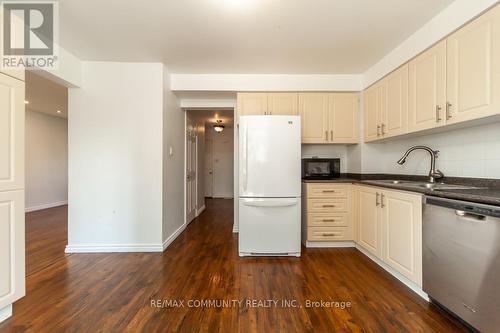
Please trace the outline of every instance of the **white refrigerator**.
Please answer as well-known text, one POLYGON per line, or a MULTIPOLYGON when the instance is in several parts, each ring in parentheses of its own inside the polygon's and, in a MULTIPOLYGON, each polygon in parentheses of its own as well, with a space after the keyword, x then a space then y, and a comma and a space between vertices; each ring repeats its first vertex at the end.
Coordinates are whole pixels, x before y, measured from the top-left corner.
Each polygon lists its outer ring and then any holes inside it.
POLYGON ((239 256, 300 256, 301 246, 301 151, 300 116, 241 116, 239 124, 239 256))

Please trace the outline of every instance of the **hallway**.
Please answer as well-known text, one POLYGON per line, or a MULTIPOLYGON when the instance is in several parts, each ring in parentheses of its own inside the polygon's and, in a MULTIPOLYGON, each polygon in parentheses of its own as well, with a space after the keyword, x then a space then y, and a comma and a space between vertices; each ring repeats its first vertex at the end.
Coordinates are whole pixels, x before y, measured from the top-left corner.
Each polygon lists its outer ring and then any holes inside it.
POLYGON ((466 331, 458 322, 423 300, 355 249, 303 249, 302 258, 239 258, 237 252, 237 235, 232 233, 232 200, 208 199, 206 211, 192 222, 164 253, 73 254, 64 256, 61 235, 66 217, 66 209, 58 208, 47 210, 27 217, 28 267, 27 296, 15 303, 13 317, 0 325, 0 332, 257 332, 331 332, 335 329, 344 332, 366 331, 371 332, 453 332, 466 331), (215 300, 238 301, 227 307, 202 306, 189 300, 215 300), (352 306, 328 307, 307 307, 308 301, 350 302, 352 306), (52 245, 54 250, 35 251, 52 245))

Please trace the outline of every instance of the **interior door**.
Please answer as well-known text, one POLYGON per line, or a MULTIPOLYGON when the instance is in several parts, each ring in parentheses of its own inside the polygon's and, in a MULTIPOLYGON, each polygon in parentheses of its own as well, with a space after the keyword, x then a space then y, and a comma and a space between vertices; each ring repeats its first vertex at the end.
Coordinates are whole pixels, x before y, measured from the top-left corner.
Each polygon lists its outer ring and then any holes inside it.
POLYGON ((24 101, 25 89, 23 81, 0 73, 0 309, 6 307, 25 295, 25 245, 24 180, 24 142, 25 112, 24 101))
POLYGON ((333 143, 356 143, 359 141, 358 136, 358 93, 330 93, 329 110, 329 118, 330 138, 333 143))
POLYGON ((409 66, 409 131, 412 132, 441 126, 445 124, 446 90, 446 40, 440 42, 414 59, 410 61, 409 66))
POLYGON ((447 109, 447 123, 454 123, 483 117, 500 112, 500 7, 498 6, 459 30, 447 38, 447 94, 448 100, 447 109))
POLYGON ((204 165, 205 167, 204 173, 205 184, 204 189, 205 187, 205 197, 213 197, 213 141, 210 139, 206 139, 205 142, 205 157, 204 155, 205 161, 204 165))
POLYGON ((358 205, 359 213, 358 217, 359 221, 358 232, 358 241, 361 246, 371 253, 380 258, 382 249, 381 244, 381 233, 379 211, 380 194, 377 189, 369 187, 359 187, 358 192, 358 205))
POLYGON ((298 115, 298 93, 268 93, 268 111, 270 115, 298 115))
POLYGON ((197 138, 196 129, 194 122, 188 117, 186 117, 186 222, 188 223, 192 221, 196 216, 197 202, 197 183, 196 170, 197 166, 196 155, 197 155, 196 148, 197 144, 196 142, 197 138))
POLYGON ((299 112, 301 117, 302 143, 327 143, 329 138, 328 127, 328 105, 329 93, 299 93, 299 112))

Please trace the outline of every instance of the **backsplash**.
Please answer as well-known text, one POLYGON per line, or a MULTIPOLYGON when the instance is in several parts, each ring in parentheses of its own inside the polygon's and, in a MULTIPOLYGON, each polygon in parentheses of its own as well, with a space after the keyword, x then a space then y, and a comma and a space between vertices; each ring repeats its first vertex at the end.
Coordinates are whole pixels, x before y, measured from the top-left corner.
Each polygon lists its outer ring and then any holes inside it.
POLYGON ((409 174, 424 175, 428 174, 430 165, 430 158, 428 153, 423 151, 413 151, 404 165, 400 166, 396 162, 409 147, 416 145, 425 145, 440 152, 435 165, 447 176, 485 178, 491 178, 500 179, 500 123, 491 124, 450 131, 441 133, 402 139, 394 139, 390 142, 380 143, 361 144, 358 148, 347 149, 347 155, 349 168, 348 172, 409 174))
POLYGON ((320 157, 327 158, 340 158, 341 162, 341 173, 347 172, 347 147, 344 145, 326 145, 302 144, 302 158, 320 157))

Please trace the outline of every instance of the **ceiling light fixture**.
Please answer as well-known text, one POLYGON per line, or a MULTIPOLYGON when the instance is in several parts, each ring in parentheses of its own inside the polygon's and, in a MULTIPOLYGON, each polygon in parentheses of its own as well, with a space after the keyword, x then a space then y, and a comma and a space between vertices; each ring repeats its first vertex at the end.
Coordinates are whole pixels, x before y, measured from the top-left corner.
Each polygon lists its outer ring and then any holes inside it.
POLYGON ((61 113, 61 110, 59 110, 55 111, 59 114, 61 113))
POLYGON ((214 126, 214 130, 219 133, 223 131, 225 127, 226 126, 222 125, 222 120, 218 119, 217 121, 216 119, 216 124, 214 126))
POLYGON ((25 99, 24 104, 29 104, 29 102, 30 101, 26 100, 25 99))

